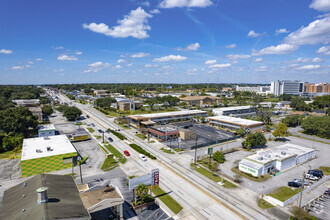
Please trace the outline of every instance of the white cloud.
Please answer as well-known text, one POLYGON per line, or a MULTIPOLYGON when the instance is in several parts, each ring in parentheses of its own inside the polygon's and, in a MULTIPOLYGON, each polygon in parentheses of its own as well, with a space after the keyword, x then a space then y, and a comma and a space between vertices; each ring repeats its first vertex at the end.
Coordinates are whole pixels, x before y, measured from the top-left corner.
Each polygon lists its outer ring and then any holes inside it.
POLYGON ((166 56, 158 58, 153 59, 153 62, 171 62, 169 61, 179 62, 187 60, 187 57, 186 57, 179 55, 168 55, 170 56, 166 56))
POLYGON ((181 51, 194 51, 199 49, 200 47, 199 43, 194 43, 189 45, 185 48, 180 48, 180 47, 176 50, 181 51))
POLYGON ((277 29, 276 31, 276 35, 284 33, 288 33, 289 31, 284 28, 280 29, 277 29))
POLYGON ((86 73, 93 72, 98 72, 105 68, 105 67, 109 67, 110 65, 110 63, 96 62, 88 65, 89 67, 90 68, 86 70, 82 72, 86 73))
POLYGON ((129 67, 133 65, 133 64, 134 63, 130 63, 126 65, 129 67))
POLYGON ((330 46, 323 46, 316 51, 316 52, 321 54, 324 55, 330 55, 330 46))
POLYGON ((42 58, 36 58, 38 59, 34 59, 37 61, 42 61, 42 58))
POLYGON ((189 75, 194 75, 199 71, 195 68, 191 69, 189 69, 185 72, 189 75))
POLYGON ((308 58, 300 58, 302 57, 298 58, 292 62, 308 62, 308 58))
POLYGON ((246 59, 251 57, 251 55, 237 54, 230 54, 225 57, 228 59, 234 60, 241 59, 246 59))
POLYGON ((152 65, 150 64, 146 64, 145 67, 148 68, 152 67, 152 65))
POLYGON ((118 61, 117 59, 117 63, 122 63, 127 61, 123 59, 119 59, 118 61))
POLYGON ((73 56, 69 56, 64 54, 65 55, 61 55, 57 57, 57 60, 65 61, 63 60, 68 61, 76 61, 79 59, 73 56))
POLYGON ((207 65, 211 65, 216 63, 218 61, 214 60, 208 60, 204 63, 207 65))
POLYGON ((1 48, 0 53, 5 54, 12 54, 13 53, 12 50, 2 49, 1 48))
POLYGON ((29 60, 28 64, 34 64, 34 62, 30 61, 29 60))
POLYGON ((330 15, 329 15, 321 19, 318 19, 312 22, 306 27, 302 27, 298 30, 290 34, 285 38, 285 42, 289 44, 294 44, 298 45, 311 44, 326 43, 330 41, 330 15))
POLYGON ((54 69, 53 72, 63 72, 65 70, 61 69, 54 69))
POLYGON ((114 69, 118 69, 122 68, 121 65, 116 65, 116 66, 112 68, 114 69))
POLYGON ((236 46, 236 44, 229 44, 231 45, 227 45, 224 47, 229 48, 235 48, 236 46))
POLYGON ((54 47, 55 50, 61 50, 65 48, 62 46, 57 46, 59 47, 54 47))
POLYGON ((184 7, 206 7, 211 5, 214 3, 210 0, 163 0, 159 5, 160 8, 167 8, 184 7))
POLYGON ((83 29, 88 29, 94 32, 117 38, 123 38, 132 37, 140 39, 147 38, 150 36, 147 34, 147 30, 149 30, 152 28, 147 24, 148 22, 148 18, 151 18, 152 16, 144 11, 141 7, 136 8, 138 9, 133 10, 127 15, 124 16, 124 19, 116 21, 120 25, 109 28, 106 24, 102 23, 98 24, 94 23, 87 24, 83 24, 83 29))
POLYGON ((211 65, 208 67, 214 69, 219 68, 227 68, 231 66, 231 64, 229 63, 225 63, 227 64, 217 64, 211 65))
POLYGON ((261 66, 256 68, 253 70, 259 72, 268 71, 268 67, 266 66, 261 66))
POLYGON ((312 63, 313 61, 314 63, 317 62, 322 62, 324 60, 318 57, 316 57, 312 59, 312 63))
POLYGON ((141 5, 148 7, 150 6, 150 2, 146 1, 144 2, 142 2, 141 5))
POLYGON ((253 61, 256 62, 262 62, 264 60, 261 58, 257 58, 253 61))
POLYGON ((159 14, 161 12, 157 9, 152 9, 154 10, 150 10, 149 13, 154 14, 159 14))
POLYGON ((252 55, 255 56, 260 56, 270 54, 289 54, 296 50, 298 47, 294 45, 286 44, 279 44, 281 45, 267 47, 262 49, 263 50, 257 51, 253 50, 252 55))
POLYGON ((291 64, 290 67, 296 67, 300 65, 295 63, 293 64, 291 64))
POLYGON ((249 31, 249 32, 247 36, 250 37, 257 37, 261 35, 261 33, 257 33, 253 30, 249 31))
POLYGON ((148 53, 147 53, 142 52, 138 53, 130 55, 130 57, 135 58, 141 58, 151 55, 148 53))
POLYGON ((302 66, 296 69, 304 70, 308 70, 320 68, 320 65, 304 65, 306 66, 302 66))
POLYGON ((313 1, 309 6, 309 7, 314 9, 317 10, 325 12, 330 11, 330 1, 328 0, 313 0, 313 1))
POLYGON ((76 51, 75 54, 77 55, 81 55, 83 53, 80 51, 76 51))
POLYGON ((14 66, 10 69, 15 70, 20 70, 24 69, 24 66, 14 66))

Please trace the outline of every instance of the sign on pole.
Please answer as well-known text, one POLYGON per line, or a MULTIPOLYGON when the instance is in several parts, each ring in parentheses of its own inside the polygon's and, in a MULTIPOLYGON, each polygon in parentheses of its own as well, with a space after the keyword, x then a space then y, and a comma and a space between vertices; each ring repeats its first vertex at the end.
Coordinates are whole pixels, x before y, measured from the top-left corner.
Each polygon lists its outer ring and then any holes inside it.
POLYGON ((155 185, 159 185, 159 169, 154 169, 153 171, 152 169, 151 177, 152 181, 151 185, 153 186, 155 185))
POLYGON ((208 153, 210 156, 213 152, 213 147, 209 147, 211 148, 208 148, 208 153))
POLYGON ((130 190, 134 189, 137 185, 142 184, 154 186, 155 185, 159 185, 159 169, 155 169, 150 172, 152 173, 143 176, 137 177, 130 179, 129 180, 129 190, 130 190))
POLYGON ((178 137, 178 141, 180 144, 181 140, 181 137, 178 137))

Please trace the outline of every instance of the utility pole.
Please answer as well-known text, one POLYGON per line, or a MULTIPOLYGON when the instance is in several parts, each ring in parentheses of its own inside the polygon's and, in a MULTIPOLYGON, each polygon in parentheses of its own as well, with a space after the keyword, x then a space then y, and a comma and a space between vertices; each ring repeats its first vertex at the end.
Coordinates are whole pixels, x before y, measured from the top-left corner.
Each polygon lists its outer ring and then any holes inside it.
POLYGON ((303 193, 304 184, 305 176, 305 172, 303 172, 303 177, 302 182, 300 195, 298 209, 299 207, 299 214, 301 211, 301 205, 303 193))
POLYGON ((197 163, 197 145, 198 137, 196 136, 195 142, 196 140, 195 149, 195 166, 197 163))

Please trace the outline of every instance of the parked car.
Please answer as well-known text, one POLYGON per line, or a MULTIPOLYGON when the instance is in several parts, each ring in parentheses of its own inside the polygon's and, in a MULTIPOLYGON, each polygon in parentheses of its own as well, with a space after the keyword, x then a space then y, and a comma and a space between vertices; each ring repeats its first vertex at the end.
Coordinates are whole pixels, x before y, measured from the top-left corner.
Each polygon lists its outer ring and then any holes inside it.
POLYGON ((147 158, 144 156, 146 155, 140 154, 139 157, 142 161, 147 161, 147 158))
POLYGON ((319 177, 315 176, 311 174, 308 174, 308 172, 305 176, 305 178, 310 180, 317 181, 319 180, 319 177))
POLYGON ((130 153, 126 150, 125 149, 124 153, 126 156, 130 156, 130 153))
POLYGON ((308 170, 307 174, 310 174, 317 177, 322 178, 323 176, 323 171, 321 170, 308 170))
POLYGON ((288 186, 295 187, 299 188, 300 186, 301 188, 302 184, 298 182, 290 181, 292 182, 288 182, 288 186))
POLYGON ((86 118, 89 118, 89 115, 86 115, 86 118))
POLYGON ((109 142, 113 142, 113 139, 110 137, 108 137, 109 142))
POLYGON ((96 125, 93 123, 91 123, 91 126, 94 127, 96 125))
POLYGON ((100 133, 104 132, 100 129, 98 129, 98 132, 100 133))
POLYGON ((105 130, 106 133, 110 133, 110 131, 109 130, 105 130))
MULTIPOLYGON (((293 179, 293 182, 296 182, 302 184, 302 180, 300 179, 293 179)), ((304 185, 307 186, 309 185, 309 183, 307 180, 304 180, 304 185)), ((311 181, 310 183, 313 184, 311 181)))
POLYGON ((325 191, 324 194, 329 195, 330 195, 330 189, 329 189, 325 191))

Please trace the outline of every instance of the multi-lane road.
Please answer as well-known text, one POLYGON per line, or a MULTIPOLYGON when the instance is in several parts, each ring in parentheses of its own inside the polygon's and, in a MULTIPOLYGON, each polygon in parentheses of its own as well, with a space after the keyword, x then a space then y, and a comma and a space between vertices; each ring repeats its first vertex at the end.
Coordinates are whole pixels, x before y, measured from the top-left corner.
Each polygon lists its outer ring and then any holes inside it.
MULTIPOLYGON (((277 219, 253 205, 246 203, 243 198, 241 199, 210 180, 205 178, 190 168, 185 167, 181 165, 160 150, 156 149, 146 142, 136 137, 134 131, 128 130, 124 130, 103 114, 90 106, 77 103, 73 104, 80 109, 98 124, 106 129, 109 128, 117 130, 121 128, 121 133, 127 137, 129 141, 136 143, 149 152, 157 157, 156 161, 148 159, 145 163, 138 158, 138 153, 131 149, 125 141, 121 141, 113 135, 112 137, 114 140, 113 145, 119 150, 129 150, 132 156, 128 161, 146 172, 150 172, 152 169, 159 168, 160 172, 160 186, 170 193, 170 195, 182 205, 183 209, 178 215, 181 219, 277 219)), ((62 95, 58 95, 61 100, 68 102, 68 98, 62 95)), ((127 170, 125 172, 131 172, 127 170)))

